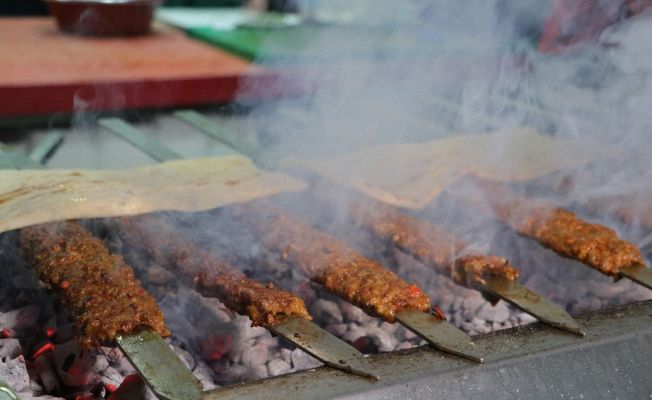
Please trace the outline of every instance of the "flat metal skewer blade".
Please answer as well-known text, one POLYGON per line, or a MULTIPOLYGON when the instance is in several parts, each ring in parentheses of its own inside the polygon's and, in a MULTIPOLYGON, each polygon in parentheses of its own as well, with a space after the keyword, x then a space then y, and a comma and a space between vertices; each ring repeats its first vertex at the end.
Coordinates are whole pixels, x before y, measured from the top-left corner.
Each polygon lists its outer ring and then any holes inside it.
POLYGON ((630 279, 635 282, 648 288, 648 289, 652 289, 652 269, 648 268, 644 265, 640 264, 636 264, 620 269, 619 271, 621 275, 630 279))
POLYGON ((19 400, 19 398, 15 392, 10 388, 8 384, 1 379, 0 380, 0 400, 19 400))
POLYGON ((334 368, 375 380, 379 380, 379 375, 373 371, 367 359, 358 350, 311 322, 302 318, 293 317, 271 329, 273 332, 289 341, 304 351, 330 367, 334 368))
POLYGON ((165 341, 156 333, 148 329, 144 329, 139 332, 118 336, 117 344, 131 363, 156 395, 161 399, 170 400, 198 400, 202 398, 202 392, 200 383, 177 356, 165 341))
POLYGON ((438 317, 431 314, 419 311, 406 311, 397 315, 397 320, 407 328, 427 341, 436 348, 444 352, 449 353, 477 362, 481 363, 485 360, 476 350, 475 345, 467 334, 446 321, 438 317))
POLYGON ((563 308, 514 281, 496 277, 490 277, 485 279, 486 285, 478 285, 479 290, 484 291, 505 301, 533 316, 544 323, 577 335, 586 336, 583 328, 563 308))

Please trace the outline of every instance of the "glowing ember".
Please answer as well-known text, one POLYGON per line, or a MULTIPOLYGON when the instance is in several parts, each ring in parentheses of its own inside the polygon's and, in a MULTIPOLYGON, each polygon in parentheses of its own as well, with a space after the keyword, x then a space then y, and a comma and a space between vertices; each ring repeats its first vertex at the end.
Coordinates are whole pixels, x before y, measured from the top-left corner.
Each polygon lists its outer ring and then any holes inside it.
POLYGON ((232 335, 228 334, 219 334, 221 335, 210 334, 207 339, 202 342, 202 353, 204 356, 204 358, 210 361, 216 361, 221 359, 232 347, 233 341, 232 335))
POLYGON ((53 343, 49 342, 47 342, 37 350, 33 353, 32 360, 34 360, 38 358, 38 357, 49 351, 52 351, 55 347, 53 343))

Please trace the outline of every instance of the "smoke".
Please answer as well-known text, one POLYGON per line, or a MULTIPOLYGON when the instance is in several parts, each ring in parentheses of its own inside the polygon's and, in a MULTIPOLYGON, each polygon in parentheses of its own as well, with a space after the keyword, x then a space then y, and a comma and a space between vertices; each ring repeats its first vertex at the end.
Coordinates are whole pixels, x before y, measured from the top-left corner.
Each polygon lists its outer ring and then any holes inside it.
MULTIPOLYGON (((601 160, 588 167, 549 176, 523 188, 548 199, 554 204, 575 208, 585 216, 619 230, 624 238, 645 246, 651 240, 647 229, 625 229, 620 221, 607 214, 586 214, 593 200, 617 194, 630 194, 648 186, 652 170, 648 129, 652 116, 646 109, 652 87, 648 45, 650 13, 644 13, 606 29, 599 37, 576 46, 559 55, 541 54, 536 47, 551 9, 551 1, 463 1, 459 2, 411 1, 339 2, 306 0, 300 4, 309 24, 298 48, 283 48, 271 34, 257 62, 267 67, 280 68, 288 72, 276 81, 274 92, 291 83, 305 89, 300 96, 252 107, 249 124, 258 135, 262 153, 276 157, 324 158, 388 143, 418 143, 445 136, 469 133, 494 133, 495 140, 486 157, 493 157, 511 144, 501 132, 528 126, 547 136, 611 148, 619 157, 601 160), (558 190, 566 180, 573 184, 558 190)), ((568 281, 588 280, 597 286, 608 285, 608 279, 585 267, 574 265, 506 232, 502 226, 459 210, 460 205, 441 199, 419 215, 453 229, 472 246, 513 258, 524 270, 524 281, 577 311, 600 305, 578 305, 587 295, 574 293, 573 285, 558 283, 569 277, 568 281), (565 270, 586 268, 572 276, 565 270), (545 279, 535 273, 546 268, 545 279), (558 268, 547 267, 552 261, 558 268)), ((354 235, 346 235, 344 217, 312 222, 355 243, 354 235)), ((249 91, 260 89, 245 85, 240 97, 247 100, 249 91)), ((306 207, 289 201, 285 208, 300 211, 306 207)), ((481 197, 480 192, 471 190, 470 196, 481 197)), ((650 295, 634 289, 643 299, 650 295)), ((587 23, 592 15, 575 22, 587 23)), ((644 209, 633 210, 640 217, 644 209)))

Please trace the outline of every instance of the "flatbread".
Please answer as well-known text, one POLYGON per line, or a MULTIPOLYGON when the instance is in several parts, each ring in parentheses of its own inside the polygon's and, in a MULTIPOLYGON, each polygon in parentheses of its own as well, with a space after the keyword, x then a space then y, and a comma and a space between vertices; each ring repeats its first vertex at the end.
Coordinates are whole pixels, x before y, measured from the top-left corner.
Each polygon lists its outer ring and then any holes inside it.
POLYGON ((561 140, 539 134, 531 129, 522 129, 491 134, 461 134, 423 143, 409 144, 390 144, 370 148, 354 153, 327 159, 287 159, 282 163, 289 168, 306 169, 336 183, 356 190, 376 199, 399 207, 420 209, 432 202, 449 184, 465 175, 473 174, 481 178, 504 182, 514 182, 531 180, 563 169, 576 167, 607 155, 606 149, 570 140, 561 140))
POLYGON ((0 170, 0 232, 11 230, 36 224, 69 219, 131 215, 164 210, 179 211, 202 211, 237 202, 243 202, 284 192, 305 190, 305 183, 284 174, 258 170, 249 158, 238 155, 229 155, 221 157, 171 161, 157 165, 121 170, 0 170))

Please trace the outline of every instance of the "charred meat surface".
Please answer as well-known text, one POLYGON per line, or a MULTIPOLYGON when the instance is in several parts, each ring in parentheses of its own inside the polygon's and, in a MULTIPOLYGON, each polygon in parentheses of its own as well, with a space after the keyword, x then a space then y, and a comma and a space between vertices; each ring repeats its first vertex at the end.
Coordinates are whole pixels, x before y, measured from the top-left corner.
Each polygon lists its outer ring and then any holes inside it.
POLYGON ((192 282, 200 293, 206 296, 218 298, 229 308, 241 314, 249 316, 253 325, 270 328, 294 316, 310 320, 311 317, 300 297, 275 287, 271 284, 264 284, 246 277, 238 270, 217 257, 193 244, 185 241, 173 229, 160 218, 153 216, 142 216, 107 220, 106 224, 128 245, 146 254, 162 266, 180 273, 188 282, 192 282))
POLYGON ((81 344, 87 347, 95 346, 111 342, 120 334, 127 334, 142 326, 147 326, 163 336, 169 336, 170 333, 164 322, 163 316, 154 298, 146 292, 134 276, 133 270, 126 264, 121 256, 111 254, 101 241, 80 225, 74 222, 61 222, 34 226, 21 229, 19 233, 19 239, 21 250, 26 260, 33 264, 40 279, 52 289, 60 293, 63 302, 70 310, 79 334, 81 344))
POLYGON ((475 283, 482 283, 484 277, 491 276, 499 277, 509 280, 514 280, 518 278, 519 273, 506 259, 494 256, 489 256, 477 254, 460 257, 456 256, 467 246, 462 240, 431 223, 419 220, 392 207, 370 199, 364 199, 352 194, 349 203, 350 214, 355 223, 380 238, 392 244, 401 250, 411 255, 424 264, 437 269, 450 277, 457 283, 462 285, 471 286, 475 283))
POLYGON ((635 264, 643 264, 643 258, 637 246, 632 243, 619 238, 615 231, 602 225, 587 222, 577 217, 574 213, 521 196, 505 186, 484 181, 477 181, 490 207, 498 218, 508 224, 515 230, 525 236, 533 238, 543 245, 563 256, 581 261, 607 275, 617 276, 620 269, 635 264))
POLYGON ((409 310, 429 311, 431 307, 430 300, 417 285, 408 283, 378 263, 362 256, 343 242, 310 226, 298 217, 289 214, 271 203, 265 202, 256 202, 228 207, 229 212, 254 232, 269 250, 279 253, 284 260, 299 268, 315 282, 371 314, 392 322, 398 313, 409 310))

